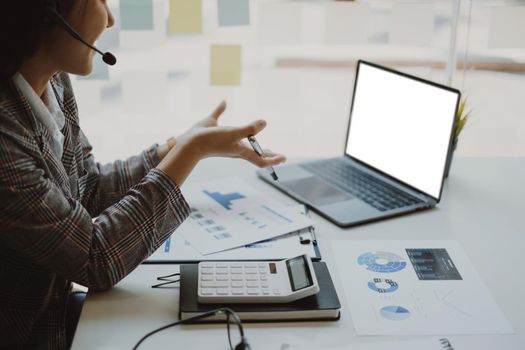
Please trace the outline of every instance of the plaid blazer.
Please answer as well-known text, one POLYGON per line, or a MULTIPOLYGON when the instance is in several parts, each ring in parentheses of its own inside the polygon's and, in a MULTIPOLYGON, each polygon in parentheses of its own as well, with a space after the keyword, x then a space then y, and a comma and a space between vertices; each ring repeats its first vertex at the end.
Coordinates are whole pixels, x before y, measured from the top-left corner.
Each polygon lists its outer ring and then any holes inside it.
POLYGON ((29 348, 62 349, 66 347, 64 320, 66 300, 72 281, 85 286, 92 291, 108 289, 128 274, 159 246, 189 214, 189 207, 176 184, 165 173, 153 168, 159 162, 155 145, 138 156, 105 165, 95 164, 89 143, 79 127, 77 108, 68 75, 60 72, 50 82, 67 121, 62 131, 65 137, 63 158, 58 160, 50 148, 50 136, 45 126, 35 117, 26 99, 9 80, 0 83, 0 348, 29 348))

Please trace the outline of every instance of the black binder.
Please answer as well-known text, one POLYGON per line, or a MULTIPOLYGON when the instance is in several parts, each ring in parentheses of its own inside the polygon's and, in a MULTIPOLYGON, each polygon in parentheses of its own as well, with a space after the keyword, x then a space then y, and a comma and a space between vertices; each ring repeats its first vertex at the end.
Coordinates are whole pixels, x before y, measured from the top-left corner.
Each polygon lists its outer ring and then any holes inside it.
MULTIPOLYGON (((181 320, 221 307, 228 307, 237 312, 243 322, 259 322, 312 321, 329 320, 334 321, 340 319, 340 303, 328 269, 325 262, 315 262, 314 260, 313 265, 320 288, 320 292, 316 295, 310 296, 290 303, 278 304, 200 304, 197 300, 198 264, 186 264, 180 266, 180 293, 179 316, 181 320)), ((202 322, 213 322, 223 321, 224 316, 218 316, 215 318, 208 318, 202 322)))

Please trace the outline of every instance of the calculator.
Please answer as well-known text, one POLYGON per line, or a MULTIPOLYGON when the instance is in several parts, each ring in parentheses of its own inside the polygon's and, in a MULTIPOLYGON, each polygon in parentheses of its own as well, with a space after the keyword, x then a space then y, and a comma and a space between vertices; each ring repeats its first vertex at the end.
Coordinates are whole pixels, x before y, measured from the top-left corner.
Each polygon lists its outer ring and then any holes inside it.
POLYGON ((320 289, 315 274, 311 260, 307 253, 290 259, 285 259, 278 261, 249 261, 245 262, 237 261, 211 261, 198 263, 198 302, 203 303, 286 303, 319 293, 320 289))

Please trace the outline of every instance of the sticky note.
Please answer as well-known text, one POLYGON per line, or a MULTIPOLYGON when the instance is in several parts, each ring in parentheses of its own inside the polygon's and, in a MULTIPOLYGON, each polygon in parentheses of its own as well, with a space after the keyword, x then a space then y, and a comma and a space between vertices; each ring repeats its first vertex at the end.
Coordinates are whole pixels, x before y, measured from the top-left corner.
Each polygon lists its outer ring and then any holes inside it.
POLYGON ((241 75, 241 45, 211 45, 210 52, 210 81, 211 85, 240 85, 241 75))
MULTIPOLYGON (((148 30, 124 30, 120 31, 120 47, 127 49, 143 49, 146 47, 157 46, 162 44, 166 39, 167 26, 165 4, 164 0, 153 0, 153 22, 152 29, 148 30)), ((113 31, 113 28, 108 29, 113 31)))
POLYGON ((218 14, 219 26, 241 26, 250 24, 249 0, 218 0, 218 14))
POLYGON ((489 35, 488 46, 491 48, 525 48, 525 6, 498 6, 491 8, 490 15, 489 35))
POLYGON ((391 25, 389 35, 389 44, 398 45, 427 46, 431 44, 434 31, 434 8, 433 4, 424 4, 394 3, 392 8, 391 19, 391 25))
POLYGON ((169 33, 198 33, 202 32, 202 7, 201 0, 170 0, 169 25, 169 33))
POLYGON ((86 76, 78 76, 78 80, 108 80, 109 78, 109 74, 108 65, 102 61, 102 59, 100 55, 96 54, 94 55, 92 64, 93 66, 92 70, 90 74, 86 76))
POLYGON ((153 4, 152 0, 120 0, 120 10, 121 30, 153 30, 153 4))
POLYGON ((349 44, 362 44, 367 42, 368 38, 368 30, 369 8, 368 4, 360 3, 353 3, 338 2, 327 4, 325 16, 326 20, 325 35, 325 41, 330 44, 348 45, 349 44))
POLYGON ((257 33, 259 43, 263 45, 292 45, 301 43, 302 25, 302 8, 300 3, 261 3, 258 8, 258 20, 257 33))

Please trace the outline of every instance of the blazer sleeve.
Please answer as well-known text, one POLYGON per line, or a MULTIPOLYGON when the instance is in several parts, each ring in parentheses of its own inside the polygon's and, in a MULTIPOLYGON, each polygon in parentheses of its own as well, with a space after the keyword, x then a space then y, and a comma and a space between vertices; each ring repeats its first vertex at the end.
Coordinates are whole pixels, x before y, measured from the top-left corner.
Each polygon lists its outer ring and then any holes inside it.
POLYGON ((29 263, 56 273, 65 278, 94 290, 104 290, 110 288, 129 273, 158 247, 189 214, 189 207, 177 185, 164 173, 156 169, 151 170, 116 203, 101 211, 95 221, 80 202, 67 196, 45 173, 37 158, 32 157, 30 147, 24 144, 20 135, 7 133, 0 130, 0 243, 27 258, 29 263))
POLYGON ((86 187, 82 201, 86 208, 92 216, 98 216, 103 210, 119 201, 126 195, 130 188, 140 182, 146 174, 160 162, 157 152, 157 145, 153 145, 139 155, 133 156, 124 161, 120 160, 110 163, 104 165, 96 162, 92 153, 92 147, 87 138, 81 130, 79 130, 79 139, 82 145, 83 155, 83 164, 85 171, 85 179, 86 187))

